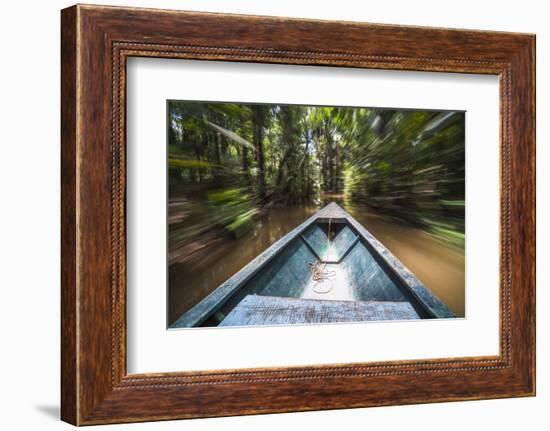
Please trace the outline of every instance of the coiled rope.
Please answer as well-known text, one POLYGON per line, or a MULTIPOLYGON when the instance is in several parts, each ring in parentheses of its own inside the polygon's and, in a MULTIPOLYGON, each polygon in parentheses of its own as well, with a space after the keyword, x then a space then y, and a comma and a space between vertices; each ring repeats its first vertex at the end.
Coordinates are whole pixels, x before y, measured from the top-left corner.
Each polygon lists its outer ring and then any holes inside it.
MULTIPOLYGON (((312 290, 316 293, 323 294, 327 293, 331 291, 333 287, 331 277, 335 276, 335 271, 329 270, 326 269, 326 262, 321 262, 311 263, 310 261, 309 266, 312 273, 312 278, 315 283, 312 290), (329 281, 328 288, 320 288, 325 281, 329 281)), ((327 235, 327 248, 331 247, 330 246, 331 228, 331 218, 329 218, 329 223, 327 235)))

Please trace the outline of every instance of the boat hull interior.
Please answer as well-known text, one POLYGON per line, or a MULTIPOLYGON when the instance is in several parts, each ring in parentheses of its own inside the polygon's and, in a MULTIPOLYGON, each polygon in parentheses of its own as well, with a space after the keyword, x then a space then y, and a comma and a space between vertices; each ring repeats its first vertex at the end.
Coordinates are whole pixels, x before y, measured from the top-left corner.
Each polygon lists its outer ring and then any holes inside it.
MULTIPOLYGON (((292 319, 296 320, 296 313, 304 313, 309 309, 311 314, 324 314, 328 322, 339 321, 430 318, 429 313, 372 247, 345 218, 317 219, 302 231, 275 256, 265 264, 237 290, 210 316, 200 326, 223 326, 288 323, 292 319), (338 305, 339 312, 331 311, 338 305), (272 308, 271 312, 266 312, 266 308, 272 308)), ((312 323, 305 314, 302 323, 312 323)))

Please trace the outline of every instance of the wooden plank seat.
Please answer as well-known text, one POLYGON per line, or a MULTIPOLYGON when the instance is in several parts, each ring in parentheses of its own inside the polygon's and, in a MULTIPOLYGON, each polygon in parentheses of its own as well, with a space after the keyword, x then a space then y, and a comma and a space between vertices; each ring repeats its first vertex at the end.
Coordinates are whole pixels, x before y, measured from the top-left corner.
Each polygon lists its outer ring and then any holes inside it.
POLYGON ((254 295, 247 295, 222 321, 219 326, 234 326, 296 324, 328 323, 388 320, 402 320, 419 319, 420 317, 410 303, 402 301, 347 301, 307 299, 297 298, 254 295))

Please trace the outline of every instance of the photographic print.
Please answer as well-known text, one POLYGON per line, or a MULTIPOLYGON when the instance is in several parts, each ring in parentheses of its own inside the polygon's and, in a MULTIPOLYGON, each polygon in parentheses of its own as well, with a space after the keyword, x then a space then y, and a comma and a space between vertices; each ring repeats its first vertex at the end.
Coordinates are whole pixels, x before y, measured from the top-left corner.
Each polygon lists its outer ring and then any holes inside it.
POLYGON ((456 111, 189 101, 169 100, 167 104, 168 224, 168 327, 175 328, 315 324, 465 317, 465 112, 456 111))

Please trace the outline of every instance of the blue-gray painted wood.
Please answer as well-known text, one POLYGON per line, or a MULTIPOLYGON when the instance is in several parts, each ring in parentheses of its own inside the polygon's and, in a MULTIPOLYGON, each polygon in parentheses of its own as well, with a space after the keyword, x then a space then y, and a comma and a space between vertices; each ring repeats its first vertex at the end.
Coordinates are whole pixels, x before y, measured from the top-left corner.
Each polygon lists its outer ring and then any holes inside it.
POLYGON ((333 240, 333 245, 338 259, 341 260, 342 258, 354 244, 356 239, 358 238, 358 235, 353 232, 347 225, 344 225, 333 240))
POLYGON ((398 277, 414 296, 433 318, 452 318, 456 317, 454 313, 434 294, 427 288, 413 275, 411 271, 407 268, 384 246, 365 228, 360 224, 336 203, 332 202, 317 213, 320 218, 333 218, 340 217, 345 218, 378 254, 382 261, 384 261, 390 270, 398 277))
POLYGON ((355 299, 359 301, 407 301, 405 294, 383 269, 363 243, 358 243, 341 264, 347 272, 349 280, 354 285, 355 299))
POLYGON ((344 301, 318 300, 274 297, 255 295, 248 295, 229 313, 219 326, 281 325, 298 324, 311 324, 390 320, 408 320, 420 318, 409 302, 344 301))
POLYGON ((305 297, 319 299, 368 301, 409 302, 421 318, 447 318, 454 317, 453 313, 402 264, 397 258, 361 225, 337 204, 331 203, 275 243, 215 290, 198 304, 178 319, 171 327, 176 328, 197 326, 209 319, 215 321, 207 324, 219 324, 248 295, 258 295, 295 298, 305 297), (328 283, 337 283, 326 297, 317 298, 309 265, 317 262, 327 262, 332 270, 338 269, 337 279, 328 283), (327 243, 328 222, 335 235, 329 247, 327 243))
POLYGON ((315 252, 317 256, 322 260, 327 250, 327 238, 326 231, 323 231, 318 224, 313 224, 307 229, 303 232, 302 236, 304 240, 308 243, 315 252))
POLYGON ((354 245, 359 236, 343 223, 330 223, 330 230, 334 236, 331 242, 332 245, 329 249, 327 236, 329 229, 329 223, 313 223, 300 235, 303 240, 320 260, 324 262, 339 263, 343 257, 347 254, 354 245))

